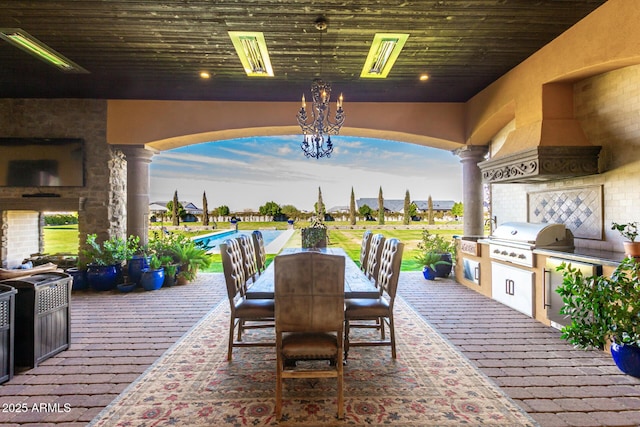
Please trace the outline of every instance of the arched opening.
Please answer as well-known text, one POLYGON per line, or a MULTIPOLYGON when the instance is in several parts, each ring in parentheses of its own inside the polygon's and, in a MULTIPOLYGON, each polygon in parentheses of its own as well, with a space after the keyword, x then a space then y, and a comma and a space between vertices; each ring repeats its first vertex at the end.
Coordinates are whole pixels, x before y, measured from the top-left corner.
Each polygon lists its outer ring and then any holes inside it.
POLYGON ((301 137, 296 135, 247 137, 188 145, 161 152, 154 156, 150 169, 151 177, 150 202, 169 200, 177 189, 181 200, 197 201, 202 199, 202 193, 206 191, 210 206, 226 205, 236 212, 248 209, 256 210, 260 205, 272 200, 282 204, 291 204, 302 210, 311 210, 316 199, 317 188, 322 187, 327 206, 348 205, 351 188, 356 192, 356 197, 376 197, 381 186, 388 198, 402 199, 408 189, 413 199, 427 199, 430 194, 434 199, 460 201, 462 197, 461 166, 458 158, 449 151, 387 139, 339 135, 333 138, 335 148, 331 157, 318 160, 305 158, 300 148, 301 137))

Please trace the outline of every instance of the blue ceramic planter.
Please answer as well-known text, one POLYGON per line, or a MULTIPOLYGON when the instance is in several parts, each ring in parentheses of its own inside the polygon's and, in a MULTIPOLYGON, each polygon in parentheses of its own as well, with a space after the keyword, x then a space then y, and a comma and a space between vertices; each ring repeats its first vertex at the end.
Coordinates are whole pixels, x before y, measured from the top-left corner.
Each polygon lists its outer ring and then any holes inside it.
POLYGON ((91 288, 97 291, 105 291, 115 289, 118 282, 118 270, 116 265, 105 266, 99 265, 93 265, 89 264, 87 271, 87 279, 91 288))
POLYGON ((87 276, 87 270, 81 270, 75 267, 70 268, 64 271, 71 276, 73 280, 72 290, 76 291, 77 290, 85 290, 89 288, 89 284, 87 276))
POLYGON ((434 270, 429 267, 425 266, 423 269, 423 275, 426 280, 434 280, 436 276, 436 274, 434 270))
POLYGON ((164 267, 156 270, 147 269, 143 271, 140 281, 141 286, 147 291, 159 290, 162 286, 164 281, 164 267))
POLYGON ((616 343, 611 343, 611 353, 614 361, 620 370, 626 374, 640 378, 640 347, 629 345, 620 345, 616 343))
POLYGON ((439 264, 435 266, 435 276, 437 277, 444 278, 449 276, 452 270, 452 255, 449 253, 441 253, 441 261, 446 261, 448 264, 439 264))
POLYGON ((117 285, 118 290, 119 290, 124 293, 126 293, 134 291, 138 285, 135 283, 122 283, 117 285))
POLYGON ((143 270, 148 269, 149 265, 148 264, 149 258, 139 255, 134 255, 131 260, 128 261, 128 274, 129 282, 139 284, 142 274, 143 270))

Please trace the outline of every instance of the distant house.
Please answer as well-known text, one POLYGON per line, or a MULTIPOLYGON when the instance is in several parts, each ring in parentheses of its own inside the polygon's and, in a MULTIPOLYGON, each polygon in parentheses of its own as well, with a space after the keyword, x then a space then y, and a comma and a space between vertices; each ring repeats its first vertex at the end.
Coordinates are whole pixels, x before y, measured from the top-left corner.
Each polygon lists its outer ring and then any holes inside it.
MULTIPOLYGON (((404 206, 404 200, 384 199, 384 206, 385 212, 394 213, 399 213, 403 212, 404 206)), ((373 210, 378 210, 378 198, 361 198, 356 200, 356 210, 359 210, 362 206, 367 205, 373 210)))
POLYGON ((350 210, 348 206, 335 206, 327 210, 328 213, 349 213, 350 210))
MULTIPOLYGON (((404 213, 404 199, 384 199, 384 206, 385 212, 392 213, 404 213)), ((449 211, 453 208, 455 201, 448 200, 444 201, 438 200, 432 200, 434 212, 445 212, 449 211)), ((361 198, 356 200, 357 209, 365 205, 369 206, 373 210, 378 210, 378 198, 361 198)), ((416 206, 419 212, 424 212, 428 211, 428 201, 424 200, 414 200, 413 202, 416 206)))
MULTIPOLYGON (((203 210, 199 208, 191 202, 181 201, 179 203, 182 205, 185 212, 185 214, 182 219, 185 222, 195 222, 198 220, 197 215, 203 215, 203 210)), ((170 202, 166 201, 157 201, 151 203, 149 207, 152 214, 157 215, 162 215, 162 214, 171 216, 171 212, 166 209, 166 205, 170 202), (164 211, 161 210, 162 207, 165 207, 164 211)))
MULTIPOLYGON (((451 210, 456 202, 451 200, 442 201, 438 200, 432 200, 434 212, 446 212, 451 210)), ((419 212, 424 212, 428 211, 428 201, 414 201, 419 212)))

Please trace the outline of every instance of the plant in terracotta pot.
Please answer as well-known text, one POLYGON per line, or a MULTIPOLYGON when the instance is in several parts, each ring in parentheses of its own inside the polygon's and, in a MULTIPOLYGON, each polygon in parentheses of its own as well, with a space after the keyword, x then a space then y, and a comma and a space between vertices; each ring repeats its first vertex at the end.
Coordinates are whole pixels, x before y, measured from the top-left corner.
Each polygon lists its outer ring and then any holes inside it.
POLYGON ((637 222, 633 222, 620 224, 612 221, 612 230, 616 230, 625 238, 629 240, 623 243, 625 250, 625 254, 628 256, 638 258, 640 257, 640 242, 635 241, 638 235, 638 231, 637 222))
POLYGON ((604 350, 609 343, 612 355, 618 367, 624 372, 633 376, 640 377, 640 303, 640 264, 633 258, 627 257, 619 265, 611 276, 592 276, 586 277, 576 268, 564 263, 557 269, 563 273, 563 283, 556 290, 562 297, 564 305, 560 312, 571 317, 571 323, 562 328, 562 337, 578 347, 585 349, 593 348, 604 350))
POLYGON ((199 246, 190 239, 183 240, 174 242, 172 246, 172 256, 180 266, 177 275, 177 284, 183 284, 192 280, 197 276, 197 272, 199 268, 206 268, 210 265, 211 261, 210 257, 205 249, 199 246))

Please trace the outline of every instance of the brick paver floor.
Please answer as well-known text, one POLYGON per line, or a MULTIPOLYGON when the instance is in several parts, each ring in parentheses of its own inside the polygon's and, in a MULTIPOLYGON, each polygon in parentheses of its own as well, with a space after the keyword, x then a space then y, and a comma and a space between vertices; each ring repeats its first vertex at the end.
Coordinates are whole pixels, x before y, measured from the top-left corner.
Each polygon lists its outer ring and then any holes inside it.
MULTIPOLYGON (((559 332, 448 279, 426 282, 419 273, 402 273, 398 293, 420 313, 445 337, 509 396, 543 426, 640 426, 640 380, 622 374, 605 352, 575 350, 560 338, 559 332)), ((224 280, 221 274, 201 274, 194 283, 153 292, 113 293, 77 292, 72 297, 72 348, 43 362, 37 368, 17 373, 12 380, 0 386, 0 426, 84 426, 225 296, 224 280), (23 413, 15 409, 24 407, 29 409, 23 413)))

